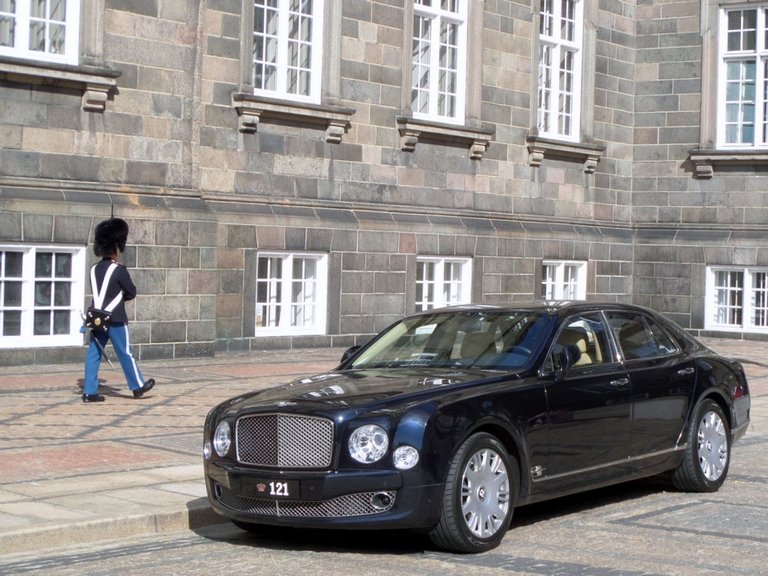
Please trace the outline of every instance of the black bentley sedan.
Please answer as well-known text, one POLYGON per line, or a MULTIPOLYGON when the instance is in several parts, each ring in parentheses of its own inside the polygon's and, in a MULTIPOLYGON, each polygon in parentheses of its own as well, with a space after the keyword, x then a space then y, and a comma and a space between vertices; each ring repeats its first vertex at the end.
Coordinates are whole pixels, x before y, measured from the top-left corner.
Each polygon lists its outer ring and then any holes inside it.
POLYGON ((630 305, 573 302, 524 304, 506 307, 466 306, 432 310, 405 317, 361 347, 350 349, 335 370, 228 400, 209 411, 204 429, 204 469, 208 495, 214 510, 246 530, 261 525, 363 529, 398 528, 426 531, 437 547, 460 552, 481 552, 497 546, 506 532, 515 507, 641 477, 668 474, 678 490, 716 492, 727 476, 733 442, 745 433, 749 422, 750 398, 744 371, 738 362, 718 356, 674 324, 650 310, 630 305))

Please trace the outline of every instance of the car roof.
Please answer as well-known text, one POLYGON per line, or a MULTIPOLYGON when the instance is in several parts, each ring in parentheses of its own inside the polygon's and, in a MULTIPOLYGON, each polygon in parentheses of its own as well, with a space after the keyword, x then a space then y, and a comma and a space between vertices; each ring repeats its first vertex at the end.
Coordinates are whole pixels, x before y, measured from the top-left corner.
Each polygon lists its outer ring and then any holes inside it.
POLYGON ((655 315, 652 310, 638 305, 612 302, 580 300, 556 301, 540 300, 536 301, 523 301, 506 304, 465 304, 421 311, 411 316, 416 316, 439 313, 474 312, 492 311, 497 312, 530 311, 562 317, 577 313, 582 313, 603 310, 626 311, 643 312, 655 315))

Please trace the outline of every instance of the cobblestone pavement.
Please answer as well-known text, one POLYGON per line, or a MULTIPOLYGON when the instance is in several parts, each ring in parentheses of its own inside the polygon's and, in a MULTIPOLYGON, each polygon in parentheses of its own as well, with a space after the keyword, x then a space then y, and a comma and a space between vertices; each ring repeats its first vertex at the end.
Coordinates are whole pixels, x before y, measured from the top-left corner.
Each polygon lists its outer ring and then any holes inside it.
MULTIPOLYGON (((103 365, 100 375, 106 402, 98 404, 81 403, 82 365, 67 365, 0 368, 0 555, 126 537, 136 537, 201 527, 221 521, 207 506, 201 463, 201 429, 205 415, 214 404, 239 393, 334 367, 341 355, 341 349, 314 349, 293 351, 219 355, 215 358, 141 362, 144 375, 157 379, 157 387, 143 399, 133 399, 120 372, 103 365)), ((709 338, 706 343, 715 350, 743 361, 749 377, 753 399, 752 424, 743 445, 750 447, 750 434, 763 439, 760 449, 764 451, 768 422, 768 357, 764 343, 709 338)), ((616 523, 616 528, 642 529, 660 521, 655 514, 639 511, 632 521, 616 523)), ((682 527, 687 520, 685 514, 676 514, 671 503, 670 516, 682 527)), ((734 507, 734 522, 745 512, 734 507)), ((741 448, 738 443, 733 458, 737 462, 741 448)), ((706 516, 706 505, 694 509, 706 516)), ((562 562, 578 562, 565 554, 562 562)))

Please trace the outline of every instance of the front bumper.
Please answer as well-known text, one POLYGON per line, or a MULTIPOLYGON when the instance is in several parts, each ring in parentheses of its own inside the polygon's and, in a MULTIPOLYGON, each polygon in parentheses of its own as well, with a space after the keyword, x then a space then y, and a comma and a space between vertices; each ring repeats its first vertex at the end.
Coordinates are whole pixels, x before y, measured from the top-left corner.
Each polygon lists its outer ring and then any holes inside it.
POLYGON ((392 528, 429 529, 438 522, 441 507, 442 485, 412 485, 404 481, 403 474, 394 470, 359 470, 324 472, 283 472, 250 469, 219 462, 208 462, 205 467, 206 484, 209 501, 216 512, 230 519, 248 522, 299 527, 352 528, 388 529, 392 528), (290 487, 292 494, 287 497, 268 496, 269 489, 263 488, 274 482, 290 487))

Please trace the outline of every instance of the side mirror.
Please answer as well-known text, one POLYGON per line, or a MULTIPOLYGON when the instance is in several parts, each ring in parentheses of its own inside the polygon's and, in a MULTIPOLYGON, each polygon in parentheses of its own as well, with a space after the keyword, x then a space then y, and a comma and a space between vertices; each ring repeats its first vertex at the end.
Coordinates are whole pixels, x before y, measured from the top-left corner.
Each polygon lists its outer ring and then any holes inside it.
POLYGON ((561 371, 565 372, 575 365, 581 354, 577 344, 568 344, 559 352, 560 367, 561 371))
POLYGON ((341 365, 345 364, 348 360, 354 356, 361 347, 360 345, 356 345, 351 347, 344 351, 341 360, 341 365))

